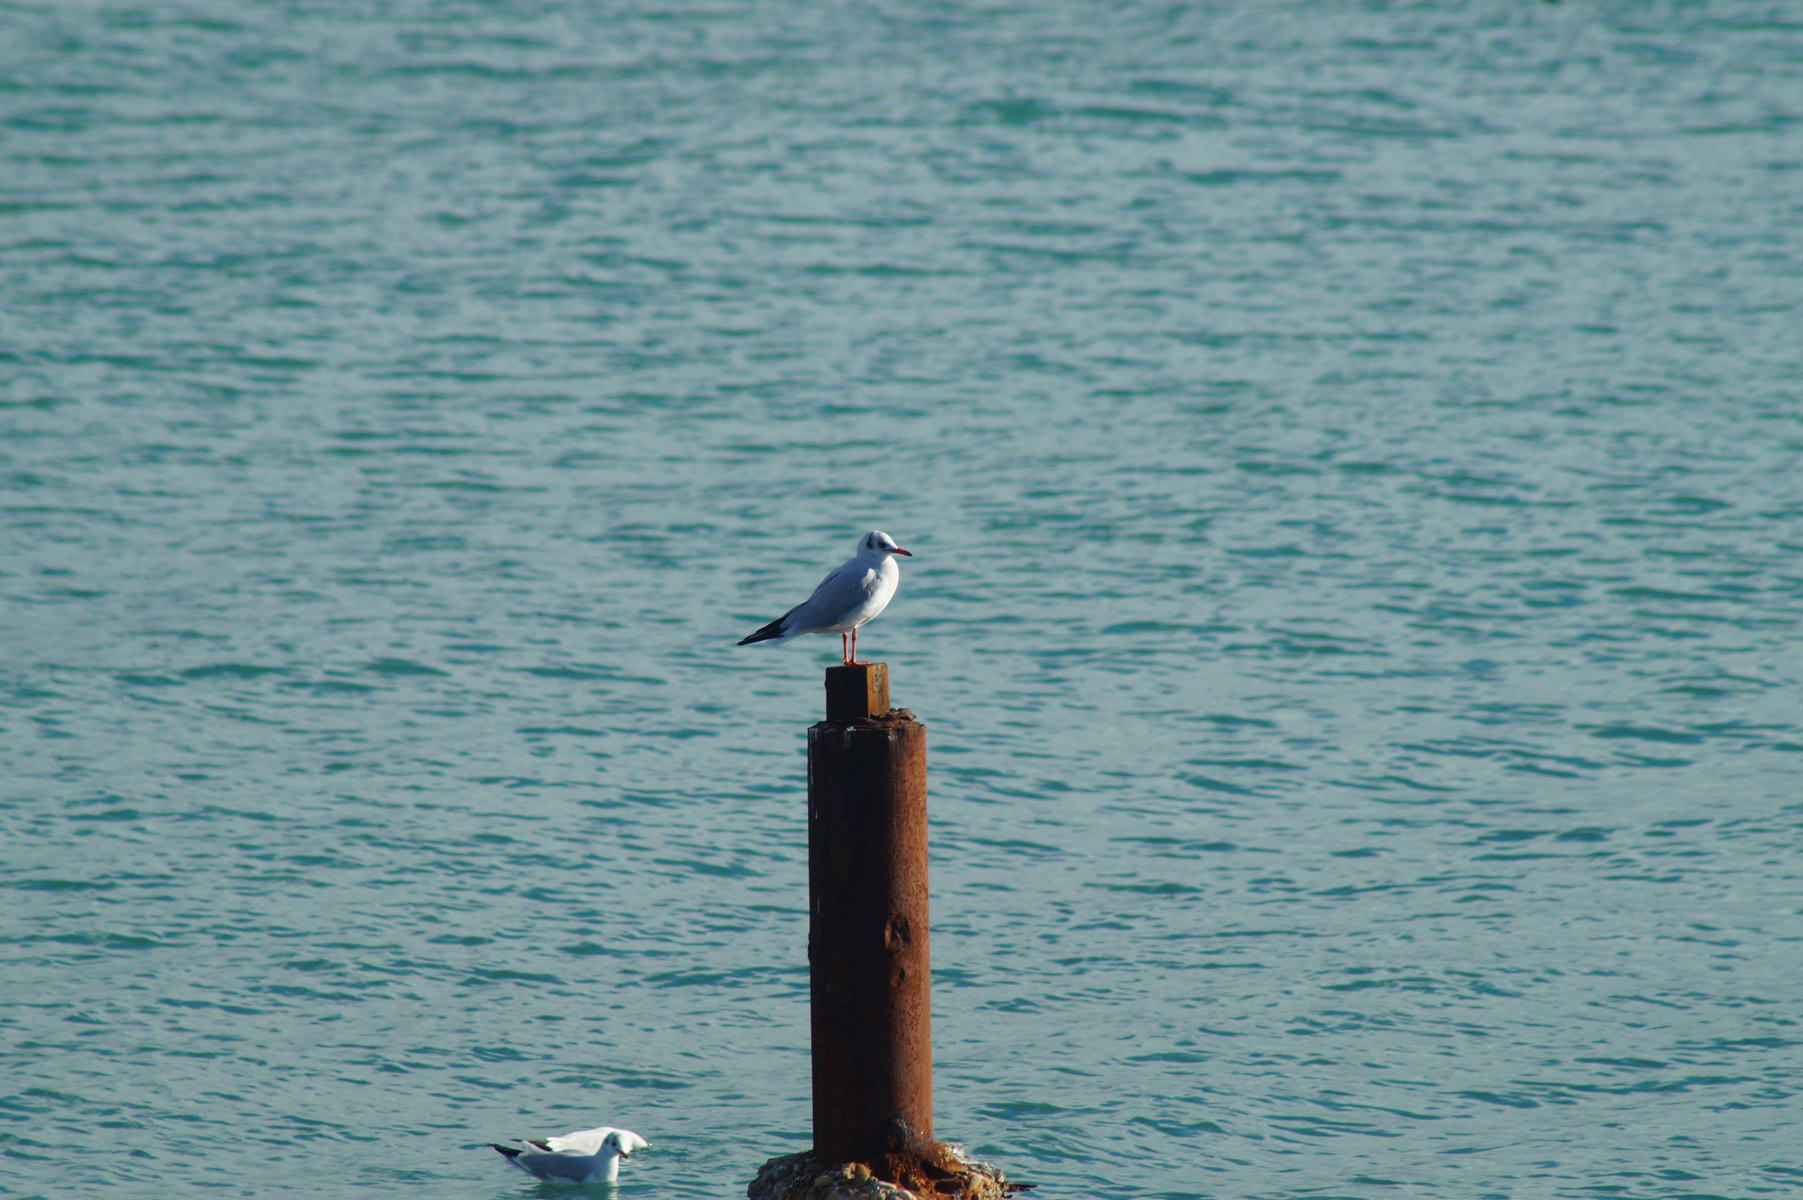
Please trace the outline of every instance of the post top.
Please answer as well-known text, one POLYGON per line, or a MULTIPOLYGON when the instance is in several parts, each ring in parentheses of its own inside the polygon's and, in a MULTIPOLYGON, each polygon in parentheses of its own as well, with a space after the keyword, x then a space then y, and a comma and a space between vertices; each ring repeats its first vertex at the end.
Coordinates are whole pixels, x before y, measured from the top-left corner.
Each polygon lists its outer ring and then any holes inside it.
POLYGON ((838 664, 827 669, 825 675, 826 705, 826 721, 843 722, 868 720, 890 710, 888 672, 886 663, 838 664))

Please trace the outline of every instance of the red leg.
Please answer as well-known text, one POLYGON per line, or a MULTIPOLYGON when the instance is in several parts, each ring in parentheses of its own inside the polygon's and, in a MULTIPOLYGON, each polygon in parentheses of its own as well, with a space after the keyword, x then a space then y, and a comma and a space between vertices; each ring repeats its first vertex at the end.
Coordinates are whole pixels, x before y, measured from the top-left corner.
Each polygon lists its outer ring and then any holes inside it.
POLYGON ((849 634, 842 632, 841 636, 842 640, 842 662, 848 664, 852 661, 851 656, 852 653, 847 640, 849 634))

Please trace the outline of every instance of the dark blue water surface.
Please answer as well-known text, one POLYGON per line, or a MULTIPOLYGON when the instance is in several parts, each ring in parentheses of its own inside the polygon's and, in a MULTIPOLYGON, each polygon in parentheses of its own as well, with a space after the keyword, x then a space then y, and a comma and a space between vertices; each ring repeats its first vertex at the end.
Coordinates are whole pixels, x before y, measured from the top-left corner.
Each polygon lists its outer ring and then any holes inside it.
POLYGON ((769 1156, 809 1144, 803 744, 837 640, 736 649, 878 526, 914 550, 896 603, 862 640, 931 731, 937 1127, 1058 1197, 1759 1197, 1803 1194, 1803 9, 1777 0, 1382 3, 684 3, 15 2, 0 4, 0 1192, 28 1197, 530 1197, 486 1142, 609 1122, 657 1144, 625 1168, 622 1196, 731 1197, 769 1156))

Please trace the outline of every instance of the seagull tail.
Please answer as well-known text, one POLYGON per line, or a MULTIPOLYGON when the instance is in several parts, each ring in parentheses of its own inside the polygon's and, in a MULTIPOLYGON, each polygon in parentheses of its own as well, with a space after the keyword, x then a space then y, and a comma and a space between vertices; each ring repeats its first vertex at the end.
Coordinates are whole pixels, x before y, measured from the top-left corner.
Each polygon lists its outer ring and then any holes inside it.
POLYGON ((743 639, 737 645, 744 645, 766 641, 785 641, 793 635, 785 632, 784 625, 787 618, 785 613, 785 617, 774 620, 743 639))

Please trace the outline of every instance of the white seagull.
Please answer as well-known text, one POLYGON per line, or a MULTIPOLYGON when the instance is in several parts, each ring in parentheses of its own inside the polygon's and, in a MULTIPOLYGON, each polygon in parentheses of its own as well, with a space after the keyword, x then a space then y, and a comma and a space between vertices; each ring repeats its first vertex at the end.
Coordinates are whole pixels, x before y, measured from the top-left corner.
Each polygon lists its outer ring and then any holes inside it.
POLYGON ((843 663, 857 666, 857 628, 882 613, 894 595, 899 582, 899 570, 893 556, 913 556, 884 532, 873 530, 862 536, 856 556, 826 575, 808 599, 737 643, 741 645, 766 641, 782 643, 802 634, 841 634, 843 663))
POLYGON ((616 1182, 620 1160, 635 1152, 649 1147, 645 1138, 627 1130, 603 1126, 545 1139, 515 1139, 516 1145, 494 1144, 493 1148, 519 1169, 541 1180, 571 1183, 616 1182))

